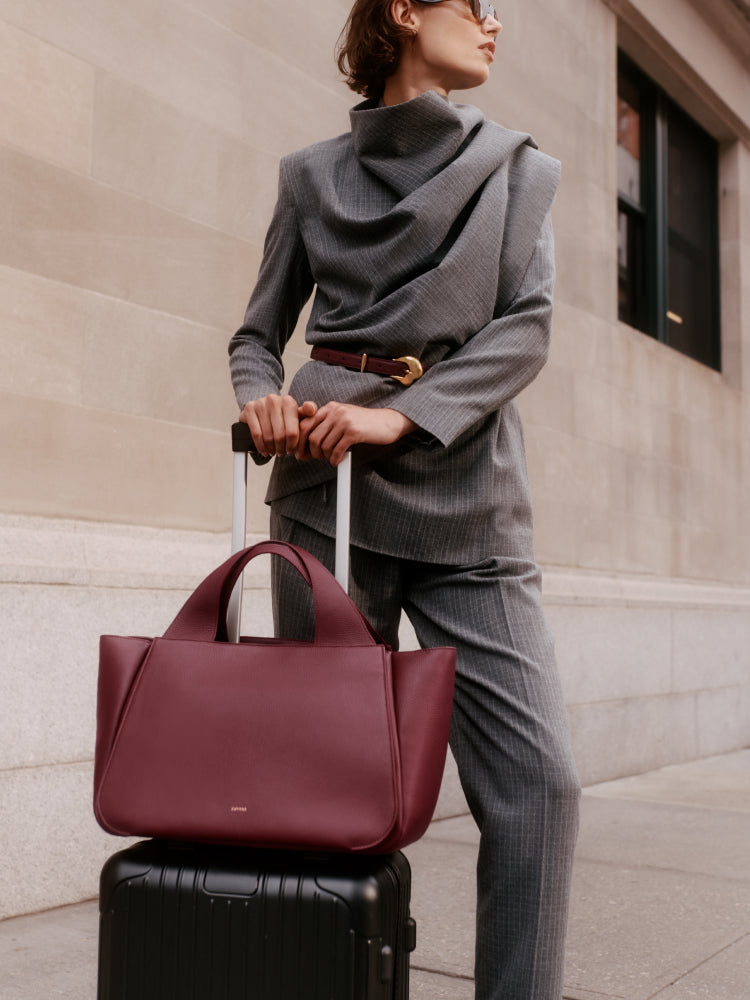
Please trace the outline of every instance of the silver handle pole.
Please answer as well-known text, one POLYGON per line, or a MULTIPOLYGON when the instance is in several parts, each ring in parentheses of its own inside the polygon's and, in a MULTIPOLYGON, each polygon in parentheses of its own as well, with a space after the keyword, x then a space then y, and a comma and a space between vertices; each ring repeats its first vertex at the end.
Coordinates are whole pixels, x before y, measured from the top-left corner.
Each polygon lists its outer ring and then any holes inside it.
POLYGON ((349 584, 350 508, 351 504, 351 453, 348 452, 338 467, 337 474, 337 494, 335 554, 335 579, 348 594, 349 584))

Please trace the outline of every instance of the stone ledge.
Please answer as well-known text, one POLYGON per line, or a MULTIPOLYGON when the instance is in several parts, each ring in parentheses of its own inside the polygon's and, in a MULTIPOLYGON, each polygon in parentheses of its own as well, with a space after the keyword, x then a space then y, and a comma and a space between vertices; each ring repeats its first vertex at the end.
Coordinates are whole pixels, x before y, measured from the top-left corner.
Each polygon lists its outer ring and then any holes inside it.
POLYGON ((647 576, 551 568, 543 568, 545 604, 606 605, 613 605, 633 607, 694 608, 750 611, 750 586, 647 576))
MULTIPOLYGON (((156 528, 19 515, 0 514, 0 583, 166 590, 188 590, 226 558, 230 550, 229 534, 156 528)), ((750 611, 750 585, 622 574, 543 566, 545 604, 557 605, 719 609, 742 612, 750 611)), ((255 590, 270 587, 269 563, 265 560, 251 565, 245 575, 245 586, 255 590)), ((262 541, 265 536, 255 533, 247 535, 248 544, 262 541)))
MULTIPOLYGON (((15 515, 0 515, 0 581, 5 583, 163 590, 189 590, 230 554, 230 537, 228 533, 210 533, 15 515)), ((269 586, 268 566, 251 565, 245 576, 245 585, 256 589, 269 586)), ((262 535, 248 535, 248 544, 263 540, 262 535)))

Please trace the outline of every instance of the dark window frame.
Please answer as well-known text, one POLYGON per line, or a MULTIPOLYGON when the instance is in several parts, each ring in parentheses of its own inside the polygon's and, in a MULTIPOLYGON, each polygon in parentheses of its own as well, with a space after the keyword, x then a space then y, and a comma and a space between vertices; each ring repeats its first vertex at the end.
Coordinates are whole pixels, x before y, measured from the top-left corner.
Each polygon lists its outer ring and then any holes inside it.
POLYGON ((625 54, 618 51, 618 99, 621 93, 620 80, 624 79, 638 93, 640 122, 640 206, 618 189, 618 221, 623 213, 629 221, 629 251, 631 240, 640 238, 642 245, 631 266, 630 279, 635 289, 634 300, 629 303, 628 318, 622 320, 635 328, 717 370, 721 370, 720 301, 718 143, 707 133, 625 54), (669 309, 669 254, 670 240, 668 190, 669 122, 677 120, 686 123, 695 138, 696 148, 709 172, 712 195, 708 209, 710 216, 710 285, 709 328, 701 347, 700 356, 671 343, 669 309))

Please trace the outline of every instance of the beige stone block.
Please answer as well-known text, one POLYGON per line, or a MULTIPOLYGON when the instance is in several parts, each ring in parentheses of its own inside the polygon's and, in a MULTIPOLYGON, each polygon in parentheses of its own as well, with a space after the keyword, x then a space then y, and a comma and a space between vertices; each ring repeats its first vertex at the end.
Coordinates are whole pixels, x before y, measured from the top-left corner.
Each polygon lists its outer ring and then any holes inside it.
POLYGON ((688 505, 687 500, 689 485, 689 476, 684 468, 666 463, 658 463, 655 468, 657 493, 654 513, 659 517, 671 520, 675 525, 686 523, 688 516, 688 505))
POLYGON ((278 157, 256 149, 219 128, 153 97, 145 91, 101 72, 97 79, 94 131, 93 176, 99 181, 162 206, 182 216, 261 245, 276 198, 278 179, 278 157))
POLYGON ((685 523, 674 524, 672 528, 671 556, 672 576, 689 579, 693 576, 693 568, 690 563, 689 542, 690 529, 685 523))
POLYGON ((528 74, 532 74, 526 55, 534 52, 533 74, 542 86, 547 86, 549 93, 562 96, 594 118, 603 121, 612 111, 606 100, 608 89, 598 85, 598 76, 603 73, 602 58, 598 50, 592 50, 576 28, 572 19, 563 17, 555 5, 530 3, 519 8, 511 20, 511 9, 501 15, 509 23, 504 28, 504 38, 501 43, 512 49, 514 58, 526 66, 528 74))
POLYGON ((29 154, 82 173, 88 173, 90 168, 94 78, 92 67, 62 51, 0 20, 0 50, 3 54, 0 63, 0 142, 21 149, 29 154))
MULTIPOLYGON (((736 148, 737 150, 737 172, 738 184, 742 192, 745 193, 750 189, 750 150, 743 144, 738 144, 736 148)), ((742 225, 743 241, 747 242, 748 227, 750 224, 750 208, 745 197, 743 201, 742 225)))
MULTIPOLYGON (((582 109, 576 109, 574 159, 572 164, 566 161, 563 166, 565 177, 573 166, 577 172, 599 186, 603 191, 605 197, 609 199, 609 216, 606 230, 610 231, 616 224, 612 206, 616 199, 616 151, 617 147, 614 117, 607 122, 603 123, 593 120, 582 109)), ((607 72, 607 80, 614 80, 614 76, 607 72)), ((615 100, 614 87, 612 93, 613 105, 615 100)))
POLYGON ((655 574, 668 577, 673 575, 672 556, 672 533, 673 527, 670 518, 639 516, 633 516, 625 522, 624 530, 617 540, 617 568, 625 572, 655 574))
POLYGON ((630 389, 624 389, 583 373, 574 377, 574 388, 575 428, 578 436, 617 449, 630 455, 645 457, 653 452, 653 427, 651 414, 637 394, 630 389))
POLYGON ((98 296, 86 331, 82 398, 85 406, 184 424, 186 437, 194 426, 209 429, 228 435, 231 424, 238 415, 229 377, 225 331, 212 329, 98 296))
MULTIPOLYGON (((616 217, 612 210, 612 197, 602 186, 600 178, 592 179, 576 170, 564 171, 555 206, 555 220, 556 232, 564 231, 574 236, 579 247, 585 245, 587 252, 594 251, 609 257, 617 243, 616 217)), ((604 290, 608 292, 610 287, 608 282, 604 290)), ((601 315, 601 310, 590 310, 601 315)))
POLYGON ((682 527, 684 552, 684 572, 687 577, 695 579, 720 579, 727 582, 745 582, 750 576, 747 564, 742 562, 738 549, 736 536, 721 535, 712 530, 690 524, 682 527))
POLYGON ((693 526, 713 532, 717 535, 738 535, 743 516, 741 501, 737 494, 738 483, 734 477, 730 478, 722 475, 703 475, 694 471, 690 476, 686 492, 688 501, 686 515, 686 520, 693 526))
POLYGON ((573 380, 574 433, 576 437, 606 445, 613 445, 615 437, 615 413, 612 399, 614 390, 613 386, 587 373, 574 374, 573 380))
MULTIPOLYGON (((344 94, 348 93, 339 82, 339 77, 334 58, 334 46, 348 15, 348 4, 329 3, 312 6, 299 0, 291 0, 281 16, 277 5, 267 2, 248 3, 243 0, 187 0, 187 5, 204 12, 208 16, 224 25, 258 47, 285 58, 293 66, 329 86, 339 84, 344 94)), ((358 97, 352 94, 352 101, 358 97)))
POLYGON ((640 335, 636 334, 628 327, 612 322, 602 326, 603 334, 595 341, 595 354, 593 364, 593 375, 606 385, 612 385, 631 392, 637 392, 639 383, 637 377, 642 361, 640 349, 640 335))
POLYGON ((616 38, 615 29, 615 19, 605 5, 599 0, 540 0, 523 8, 533 16, 538 12, 539 16, 550 18, 568 33, 582 42, 593 57, 597 57, 603 62, 609 57, 616 38))
POLYGON ((356 95, 352 98, 345 89, 315 80, 288 62, 282 50, 275 54, 247 42, 243 56, 243 136, 247 142, 276 155, 283 155, 301 147, 350 131, 348 109, 359 101, 356 95))
POLYGON ((538 425, 555 428, 567 433, 574 433, 575 380, 569 369, 548 363, 538 377, 517 399, 528 439, 533 432, 532 425, 538 425))
POLYGON ((654 446, 653 442, 654 416, 650 409, 644 406, 637 393, 618 392, 614 396, 615 413, 614 424, 616 435, 615 445, 634 456, 649 458, 653 456, 654 446))
POLYGON ((633 516, 662 519, 676 524, 687 521, 689 509, 690 475, 685 469, 638 455, 625 455, 623 459, 621 470, 623 474, 623 497, 626 511, 633 516))
POLYGON ((569 565, 577 563, 578 555, 576 547, 578 535, 578 526, 582 516, 579 506, 559 502, 552 496, 538 496, 532 475, 532 492, 534 516, 534 538, 535 554, 538 561, 551 565, 569 565))
POLYGON ((747 670, 742 684, 734 687, 710 691, 702 691, 696 695, 698 723, 698 747, 700 756, 729 753, 733 750, 746 748, 750 743, 750 686, 747 682, 747 670))
POLYGON ((694 476, 706 476, 712 479, 721 475, 722 468, 725 464, 721 452, 726 446, 724 442, 724 435, 705 420, 691 419, 689 429, 689 441, 688 464, 694 476))
POLYGON ((600 248, 581 243, 574 229, 557 227, 556 232, 556 258, 557 264, 556 301, 561 301, 608 321, 614 320, 616 316, 616 244, 604 253, 600 248))
POLYGON ((93 588, 70 586, 1 585, 5 629, 3 724, 0 733, 0 770, 93 759, 99 638, 100 634, 161 635, 187 598, 187 592, 93 588))
POLYGON ((617 450, 611 449, 609 453, 608 470, 610 505, 611 512, 620 517, 632 516, 632 495, 634 487, 632 480, 632 465, 640 459, 634 456, 629 456, 617 450))
POLYGON ((568 706, 575 757, 582 784, 586 785, 623 776, 646 772, 668 764, 694 760, 698 755, 698 741, 695 698, 692 694, 639 698, 568 706))
POLYGON ((451 99, 457 102, 475 105, 481 109, 487 118, 517 131, 530 133, 545 153, 562 160, 565 174, 565 164, 570 164, 576 156, 574 142, 576 109, 569 97, 559 92, 553 96, 549 89, 549 82, 541 78, 524 63, 522 52, 514 50, 515 40, 505 27, 500 38, 491 77, 487 84, 478 89, 452 92, 451 99))
POLYGON ((520 131, 529 131, 543 152, 559 160, 562 166, 561 182, 558 191, 558 198, 563 196, 573 175, 577 170, 578 151, 576 147, 576 131, 579 112, 573 103, 562 98, 555 102, 547 90, 541 87, 537 90, 534 77, 526 76, 523 81, 522 105, 518 117, 518 127, 520 131))
POLYGON ((57 401, 80 402, 83 374, 82 365, 86 318, 77 291, 67 285, 39 278, 27 272, 0 266, 0 343, 4 362, 0 368, 0 386, 6 390, 57 401))
POLYGON ((720 282, 722 336, 721 341, 721 369, 729 385, 736 390, 740 390, 747 382, 743 374, 743 345, 743 328, 747 328, 747 323, 743 323, 742 281, 743 265, 742 245, 738 242, 722 240, 720 244, 721 275, 720 282))
POLYGON ((741 145, 738 141, 721 144, 719 151, 720 190, 719 209, 720 231, 722 240, 729 242, 740 242, 742 237, 742 227, 741 223, 743 210, 742 183, 741 145))
POLYGON ((241 86, 245 42, 234 33, 202 13, 177 0, 131 0, 127 5, 115 0, 68 0, 63 4, 50 4, 44 0, 3 0, 0 16, 81 60, 143 88, 171 104, 236 135, 241 134, 244 97, 241 86))
POLYGON ((532 136, 543 152, 565 162, 569 162, 572 143, 564 123, 572 121, 573 109, 558 108, 558 117, 549 113, 550 100, 545 88, 538 87, 534 78, 525 78, 523 69, 514 64, 498 65, 497 58, 490 83, 479 89, 452 93, 450 98, 458 103, 475 105, 482 111, 486 118, 506 127, 532 136))
POLYGON ((532 472, 535 492, 538 497, 549 497, 562 504, 578 504, 592 509, 610 507, 608 468, 609 450, 593 442, 587 442, 550 427, 540 427, 526 442, 529 468, 532 472))
POLYGON ((565 605, 550 603, 545 609, 555 635, 556 652, 567 704, 582 704, 667 694, 671 689, 671 624, 669 612, 661 609, 650 610, 623 606, 565 605))
POLYGON ((130 844, 132 840, 109 836, 97 826, 92 810, 93 764, 84 762, 60 766, 0 772, 0 806, 4 819, 0 844, 4 859, 0 874, 0 919, 21 913, 39 911, 96 897, 100 870, 108 856, 130 844))
POLYGON ((743 396, 735 390, 727 387, 726 382, 714 384, 713 393, 713 408, 712 422, 718 435, 721 434, 725 449, 722 453, 722 460, 726 463, 728 458, 730 464, 736 460, 736 456, 746 428, 743 422, 743 396))
POLYGON ((684 469, 689 465, 689 455, 691 428, 689 419, 682 415, 662 406, 652 405, 651 410, 653 417, 653 439, 654 459, 661 463, 665 463, 673 467, 684 469))
POLYGON ((607 369, 607 365, 601 363, 601 354, 612 341, 612 327, 599 317, 578 308, 560 298, 556 298, 549 364, 579 372, 594 372, 602 376, 607 369))
POLYGON ((134 307, 123 306, 115 300, 103 300, 104 309, 96 311, 105 322, 87 327, 82 400, 86 406, 184 425, 186 438, 191 435, 193 427, 209 429, 228 435, 231 424, 238 416, 228 371, 225 331, 217 331, 134 307))
POLYGON ((634 336, 639 338, 643 360, 640 375, 640 384, 645 397, 656 405, 684 415, 691 413, 692 399, 682 360, 682 356, 647 335, 633 332, 634 336))
POLYGON ((32 159, 14 151, 0 148, 0 171, 4 179, 0 191, 0 216, 3 220, 0 244, 0 263, 230 331, 238 325, 247 302, 249 282, 257 270, 259 251, 248 243, 186 219, 136 198, 32 159))
POLYGON ((674 612, 673 671, 675 690, 683 691, 725 688, 750 683, 750 616, 747 609, 694 609, 674 612))
POLYGON ((0 336, 5 363, 0 371, 0 387, 37 398, 41 409, 47 403, 66 402, 226 431, 237 414, 229 377, 226 349, 227 333, 24 272, 0 266, 0 309, 5 317, 0 336))
POLYGON ((638 517, 652 517, 657 515, 659 508, 659 492, 658 467, 649 460, 639 455, 625 454, 622 458, 622 464, 624 492, 624 509, 628 515, 638 517))
MULTIPOLYGON (((137 573, 140 587, 81 587, 73 585, 0 585, 5 624, 4 643, 4 694, 0 740, 0 770, 90 760, 94 751, 99 637, 103 634, 157 636, 162 634, 178 613, 191 590, 230 553, 228 542, 198 574, 190 574, 189 590, 157 589, 149 585, 149 574, 160 583, 160 569, 137 573)), ((242 635, 273 636, 269 585, 258 588, 261 571, 267 579, 270 556, 254 559, 243 601, 242 635)), ((125 562, 114 547, 110 547, 114 562, 125 562)))
POLYGON ((690 412, 691 417, 697 422, 709 424, 721 419, 721 412, 727 397, 727 385, 721 374, 691 359, 687 359, 683 366, 683 376, 686 380, 690 412))
MULTIPOLYGON (((227 434, 195 427, 58 403, 52 419, 40 419, 38 400, 2 392, 0 396, 0 420, 4 429, 0 450, 0 511, 214 531, 228 530, 231 512, 231 461, 227 434)), ((261 509, 266 472, 249 477, 250 510, 261 509)))
POLYGON ((621 567, 621 537, 627 529, 628 521, 622 514, 613 510, 599 510, 589 507, 584 509, 578 508, 578 516, 575 522, 576 536, 574 565, 589 569, 602 570, 621 567))

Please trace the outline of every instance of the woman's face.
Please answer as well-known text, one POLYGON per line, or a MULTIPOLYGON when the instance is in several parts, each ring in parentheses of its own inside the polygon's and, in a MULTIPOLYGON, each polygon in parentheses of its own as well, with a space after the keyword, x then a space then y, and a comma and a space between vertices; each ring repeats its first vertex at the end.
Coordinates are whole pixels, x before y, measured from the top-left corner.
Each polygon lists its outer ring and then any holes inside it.
POLYGON ((489 15, 481 25, 475 17, 467 0, 442 0, 442 2, 426 4, 412 4, 411 9, 416 32, 411 43, 414 66, 421 69, 429 88, 448 93, 452 90, 471 89, 487 81, 494 56, 496 35, 503 29, 501 23, 489 15))

